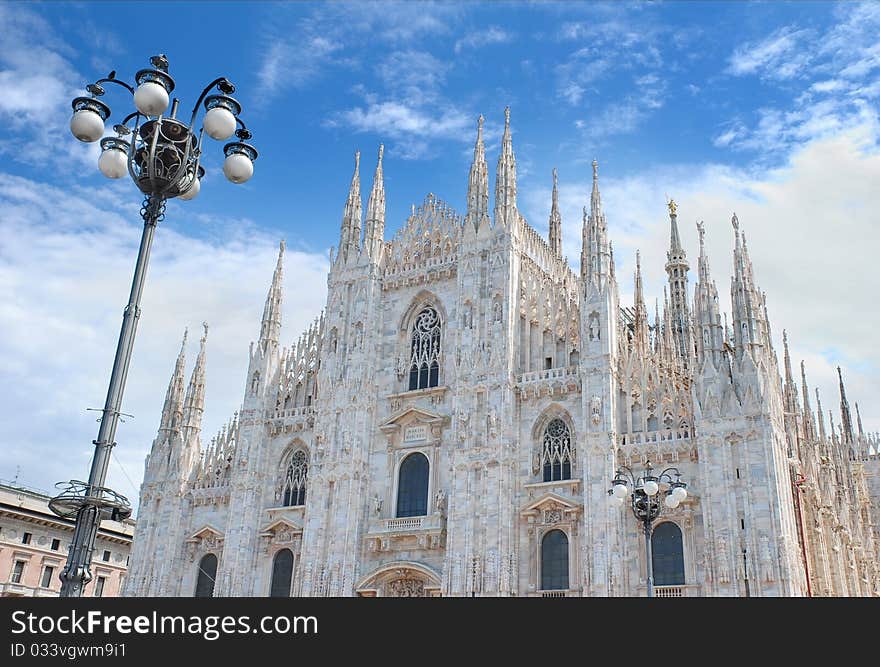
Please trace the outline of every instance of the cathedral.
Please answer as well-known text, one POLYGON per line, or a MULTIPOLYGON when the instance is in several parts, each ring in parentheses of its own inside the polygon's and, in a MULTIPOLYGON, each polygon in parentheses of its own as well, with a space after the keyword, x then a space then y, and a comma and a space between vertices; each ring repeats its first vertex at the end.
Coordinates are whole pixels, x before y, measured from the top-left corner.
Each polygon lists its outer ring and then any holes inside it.
MULTIPOLYGON (((251 343, 241 407, 214 438, 203 438, 207 324, 188 384, 185 375, 185 340, 175 363, 140 491, 140 510, 124 592, 127 596, 645 596, 649 557, 657 597, 740 596, 880 596, 880 441, 863 432, 857 403, 851 412, 841 373, 838 420, 811 392, 803 362, 795 375, 786 331, 781 365, 773 346, 767 296, 758 288, 742 222, 732 216, 733 267, 730 317, 721 313, 701 223, 695 276, 680 238, 675 203, 670 201, 667 296, 648 314, 637 255, 633 307, 621 305, 609 224, 602 206, 597 163, 592 162, 592 191, 584 203, 579 271, 571 268, 563 254, 555 170, 547 240, 529 225, 517 207, 516 166, 507 109, 491 210, 488 171, 480 116, 463 216, 431 193, 390 240, 386 240, 382 147, 363 216, 358 153, 342 219, 339 246, 331 255, 326 307, 290 347, 282 339, 283 241, 265 305, 258 340, 251 343), (648 541, 630 506, 610 491, 616 474, 672 468, 686 485, 685 498, 664 504, 648 541)), ((660 477, 659 494, 674 490, 660 477)))

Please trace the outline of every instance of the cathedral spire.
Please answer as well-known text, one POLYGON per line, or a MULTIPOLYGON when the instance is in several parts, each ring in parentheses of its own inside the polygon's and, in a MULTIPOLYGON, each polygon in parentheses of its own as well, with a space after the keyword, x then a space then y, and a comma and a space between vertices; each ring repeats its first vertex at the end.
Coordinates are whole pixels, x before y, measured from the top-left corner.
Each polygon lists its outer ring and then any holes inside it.
POLYGON ((261 325, 260 343, 264 347, 271 342, 278 346, 280 338, 282 314, 281 316, 283 292, 283 257, 285 249, 285 243, 282 239, 279 244, 279 251, 273 276, 264 307, 261 325))
POLYGON ((488 203, 489 198, 488 187, 488 169, 485 157, 485 150, 483 136, 483 128, 484 118, 481 113, 478 119, 477 136, 475 143, 473 160, 470 171, 468 184, 466 220, 478 231, 485 223, 489 224, 488 203))
POLYGON ((593 179, 589 214, 584 207, 583 216, 581 262, 581 279, 585 286, 584 295, 601 292, 614 275, 613 256, 610 243, 608 239, 606 220, 601 208, 601 199, 598 182, 598 162, 594 159, 592 163, 593 179))
POLYGON ((815 391, 816 395, 818 423, 819 439, 823 441, 826 439, 826 434, 824 418, 818 387, 816 387, 815 391))
POLYGON ((557 170, 554 166, 552 173, 553 177, 552 200, 551 211, 549 221, 549 245, 554 254, 558 257, 562 258, 562 242, 561 215, 559 210, 558 197, 558 177, 557 170))
POLYGON ((864 434, 861 417, 860 416, 859 406, 856 401, 855 406, 857 418, 857 422, 858 432, 859 438, 863 438, 864 434))
POLYGON ((731 299, 733 308, 734 332, 735 345, 740 355, 747 351, 755 353, 763 346, 766 335, 762 301, 759 293, 754 284, 752 265, 749 256, 744 234, 740 233, 738 218, 734 212, 731 221, 735 234, 734 263, 734 273, 731 279, 731 299))
POLYGON ((805 370, 805 363, 801 359, 801 380, 802 384, 801 388, 804 401, 803 410, 803 427, 805 439, 809 442, 815 441, 816 437, 816 431, 814 418, 811 409, 809 398, 809 394, 805 370))
POLYGON ((667 253, 667 262, 665 268, 668 276, 671 304, 671 317, 673 329, 673 335, 680 355, 685 364, 689 364, 693 348, 691 337, 690 315, 688 307, 688 282, 687 275, 689 268, 685 252, 681 245, 677 223, 677 206, 674 200, 670 199, 668 203, 670 222, 670 247, 667 253))
POLYGON ((634 318, 633 322, 634 330, 634 337, 636 344, 643 353, 648 350, 648 318, 644 298, 639 251, 636 252, 636 269, 634 279, 634 318))
POLYGON ((339 250, 337 254, 337 261, 346 262, 349 257, 356 258, 359 252, 360 246, 362 204, 360 192, 359 166, 360 162, 360 151, 355 152, 355 168, 345 206, 341 227, 339 250))
POLYGON ((853 426, 850 409, 846 396, 844 383, 840 366, 837 369, 839 380, 840 404, 842 422, 841 427, 842 437, 843 443, 852 446, 855 441, 853 430, 853 426))
POLYGON ((502 150, 498 162, 496 174, 495 203, 495 225, 510 228, 515 224, 518 218, 516 200, 516 163, 513 151, 510 124, 510 109, 508 105, 505 109, 505 125, 502 140, 502 150))
POLYGON ((205 358, 208 327, 207 323, 203 323, 204 332, 200 342, 200 349, 191 376, 189 384, 187 388, 183 411, 183 425, 182 432, 184 448, 198 450, 197 445, 200 434, 204 409, 205 387, 205 358))
POLYGON ((797 413, 799 409, 798 403, 797 388, 793 379, 789 349, 787 331, 783 329, 784 363, 784 368, 785 378, 783 399, 785 412, 791 414, 797 413))
POLYGON ((174 370, 167 389, 159 429, 166 432, 173 431, 179 428, 182 416, 185 380, 184 372, 185 368, 185 350, 188 332, 185 328, 182 340, 180 351, 175 364, 174 370))
POLYGON ((694 324, 696 332, 696 343, 702 360, 710 358, 716 368, 720 362, 724 342, 725 332, 722 328, 717 288, 710 274, 709 262, 705 247, 705 226, 703 222, 697 222, 697 228, 699 237, 700 251, 698 262, 698 280, 694 289, 694 324))
POLYGON ((385 216, 386 206, 383 169, 383 159, 384 145, 380 144, 377 163, 371 193, 368 201, 366 217, 364 248, 369 258, 376 262, 380 259, 381 249, 384 243, 385 216))

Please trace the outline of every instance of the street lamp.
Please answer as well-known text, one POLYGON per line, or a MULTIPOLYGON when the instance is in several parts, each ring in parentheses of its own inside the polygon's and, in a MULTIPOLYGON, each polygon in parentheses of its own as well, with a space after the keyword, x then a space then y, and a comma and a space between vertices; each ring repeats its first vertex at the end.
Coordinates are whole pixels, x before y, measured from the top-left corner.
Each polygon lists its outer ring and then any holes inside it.
POLYGON ((654 597, 652 551, 651 537, 653 523, 659 517, 663 505, 674 510, 687 496, 686 484, 681 481, 681 473, 674 467, 667 468, 655 476, 649 459, 645 464, 644 474, 637 478, 632 470, 624 465, 618 469, 608 491, 612 503, 622 505, 629 498, 634 516, 642 523, 645 538, 646 552, 647 596, 654 597), (662 490, 661 485, 667 486, 662 490))
POLYGON ((191 200, 198 194, 205 169, 200 165, 203 132, 215 140, 225 141, 235 135, 236 140, 224 145, 224 175, 234 183, 243 183, 252 176, 257 150, 246 142, 252 135, 240 118, 241 105, 230 96, 236 89, 225 77, 217 78, 204 88, 193 109, 188 125, 177 118, 179 99, 173 99, 169 115, 165 115, 175 83, 168 73, 169 60, 162 54, 149 58, 153 68, 139 70, 135 76, 136 88, 115 78, 115 71, 85 88, 91 97, 76 97, 72 103, 71 133, 80 141, 91 143, 99 140, 102 151, 98 164, 101 173, 112 179, 122 178, 127 173, 145 196, 141 210, 144 226, 128 304, 125 309, 107 394, 101 418, 88 482, 74 480, 57 484, 63 491, 48 503, 57 515, 77 519, 66 565, 61 575, 61 597, 81 597, 85 584, 92 579, 90 568, 96 533, 102 519, 125 520, 132 512, 128 499, 104 486, 114 439, 140 311, 140 304, 151 245, 157 224, 164 220, 166 200, 173 198, 191 200), (111 110, 99 97, 105 94, 104 83, 121 85, 132 95, 136 110, 112 127, 116 135, 101 139, 111 110), (203 102, 205 111, 201 129, 195 130, 196 117, 203 102), (220 94, 207 95, 215 86, 220 94))

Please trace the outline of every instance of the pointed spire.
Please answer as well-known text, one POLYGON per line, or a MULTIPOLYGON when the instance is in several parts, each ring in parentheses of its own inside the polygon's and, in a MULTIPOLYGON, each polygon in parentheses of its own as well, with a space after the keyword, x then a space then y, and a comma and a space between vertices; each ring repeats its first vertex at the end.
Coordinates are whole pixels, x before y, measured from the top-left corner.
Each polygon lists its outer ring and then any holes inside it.
POLYGON ((182 416, 185 380, 185 349, 188 335, 188 331, 185 327, 180 350, 175 365, 174 370, 167 389, 160 424, 160 431, 173 431, 179 428, 182 416))
POLYGON ((208 323, 203 323, 204 332, 200 342, 200 348, 186 393, 183 412, 183 439, 185 446, 193 446, 198 440, 200 434, 204 407, 205 390, 206 342, 208 331, 208 323))
POLYGON ((581 270, 581 279, 585 286, 584 295, 601 292, 609 281, 613 280, 614 275, 613 256, 611 245, 608 239, 606 221, 601 206, 601 198, 598 182, 598 162, 594 159, 592 163, 593 179, 589 214, 584 207, 582 233, 581 270))
POLYGON ((817 386, 815 390, 817 405, 818 424, 819 436, 820 440, 824 441, 826 438, 826 434, 824 418, 818 387, 817 386))
POLYGON ((283 239, 279 242, 279 250, 271 284, 267 296, 262 317, 260 338, 260 342, 264 349, 269 342, 273 343, 277 346, 279 342, 282 322, 283 276, 283 257, 286 245, 283 239))
POLYGON ((339 250, 337 254, 337 262, 341 259, 343 263, 347 261, 349 257, 356 258, 359 252, 360 246, 362 205, 360 191, 359 166, 360 162, 360 151, 355 152, 355 167, 348 196, 346 202, 341 227, 339 250))
POLYGON ((859 405, 856 401, 855 406, 857 418, 857 422, 858 432, 859 438, 863 438, 865 434, 864 434, 861 417, 860 416, 859 405))
POLYGON ((636 258, 636 269, 634 279, 634 338, 637 345, 644 353, 648 348, 648 321, 647 312, 644 300, 644 296, 640 260, 640 253, 637 249, 636 258))
POLYGON ((554 167, 552 171, 553 181, 551 211, 549 221, 549 245, 554 254, 558 257, 562 257, 562 242, 561 215, 559 210, 558 195, 558 178, 557 169, 554 167))
POLYGON ((796 413, 799 409, 797 402, 797 388, 794 382, 792 373, 787 331, 783 329, 784 363, 784 369, 785 377, 783 401, 784 399, 784 408, 785 412, 792 414, 796 413))
POLYGON ((364 248, 368 256, 374 261, 379 262, 381 250, 384 244, 385 216, 386 207, 383 168, 383 161, 384 145, 380 143, 377 166, 374 175, 372 189, 368 202, 366 215, 364 248))
POLYGON ((670 247, 667 253, 667 262, 665 267, 668 277, 671 301, 671 316, 674 339, 681 357, 685 364, 689 364, 693 348, 691 336, 691 320, 688 305, 688 281, 687 276, 689 268, 685 252, 681 245, 677 223, 677 206, 674 200, 670 199, 668 203, 670 222, 670 247))
POLYGON ((502 140, 502 150, 497 165, 495 195, 495 226, 500 225, 509 228, 515 224, 518 218, 516 199, 517 192, 516 179, 516 163, 513 151, 510 124, 510 109, 508 105, 505 109, 505 125, 502 140))
POLYGON ((466 221, 473 225, 475 230, 479 230, 484 223, 489 223, 488 203, 489 199, 488 184, 488 168, 485 157, 485 150, 483 136, 483 128, 484 118, 481 113, 477 122, 477 137, 475 143, 473 161, 470 169, 468 185, 466 221))
POLYGON ((842 423, 841 428, 843 443, 852 446, 855 440, 850 409, 846 396, 844 383, 840 366, 837 369, 839 380, 840 404, 842 423))
POLYGON ((801 376, 802 383, 801 388, 804 401, 803 410, 803 427, 805 439, 809 442, 815 441, 817 435, 813 416, 810 405, 809 394, 805 370, 805 365, 803 360, 801 360, 801 376))
POLYGON ((677 254, 683 255, 684 251, 681 245, 677 223, 677 203, 671 198, 668 202, 668 206, 671 225, 670 236, 670 249, 668 255, 673 257, 677 254))
POLYGON ((721 360, 721 353, 726 334, 726 326, 722 330, 718 293, 715 283, 711 278, 708 258, 705 247, 705 227, 703 222, 697 222, 697 228, 699 237, 700 249, 698 264, 698 280, 694 289, 694 325, 696 332, 696 344, 700 352, 701 359, 711 358, 713 365, 717 368, 721 360))
POLYGON ((735 234, 734 263, 734 273, 731 279, 731 300, 733 308, 733 318, 735 346, 740 354, 748 351, 754 354, 763 346, 766 339, 766 332, 763 314, 763 304, 759 293, 754 284, 752 265, 749 257, 744 234, 740 233, 738 218, 734 212, 731 221, 735 234))

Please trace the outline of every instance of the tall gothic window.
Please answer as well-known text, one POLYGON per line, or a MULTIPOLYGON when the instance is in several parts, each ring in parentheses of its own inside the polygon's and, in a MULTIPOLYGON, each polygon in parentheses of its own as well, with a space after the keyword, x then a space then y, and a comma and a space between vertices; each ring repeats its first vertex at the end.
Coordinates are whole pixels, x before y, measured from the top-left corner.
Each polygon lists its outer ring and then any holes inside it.
POLYGON ((541 590, 567 590, 569 586, 569 550, 567 534, 560 530, 552 530, 544 536, 541 546, 541 590))
POLYGON ((409 390, 420 389, 439 386, 439 367, 441 324, 440 318, 435 308, 427 305, 417 316, 412 328, 410 369, 409 380, 409 390))
POLYGON ((290 460, 285 470, 282 486, 283 506, 297 506, 305 504, 306 485, 308 472, 308 462, 306 454, 303 450, 296 450, 290 458, 290 460))
POLYGON ((685 578, 682 535, 680 528, 674 523, 668 521, 659 524, 653 531, 652 540, 652 558, 654 577, 654 583, 659 586, 672 585, 685 585, 685 578))
POLYGON ((291 549, 283 549, 277 552, 273 560, 273 565, 270 592, 270 597, 290 597, 294 558, 291 549))
POLYGON ((218 562, 216 554, 208 553, 200 561, 198 568, 198 576, 195 594, 195 597, 213 597, 214 587, 218 562))
POLYGON ((429 462, 423 454, 417 452, 406 457, 400 466, 397 499, 397 517, 423 516, 427 514, 428 486, 429 478, 429 462))
POLYGON ((566 423, 558 418, 554 418, 545 429, 541 453, 541 466, 543 470, 543 478, 545 482, 571 479, 572 455, 571 438, 569 429, 566 423))

